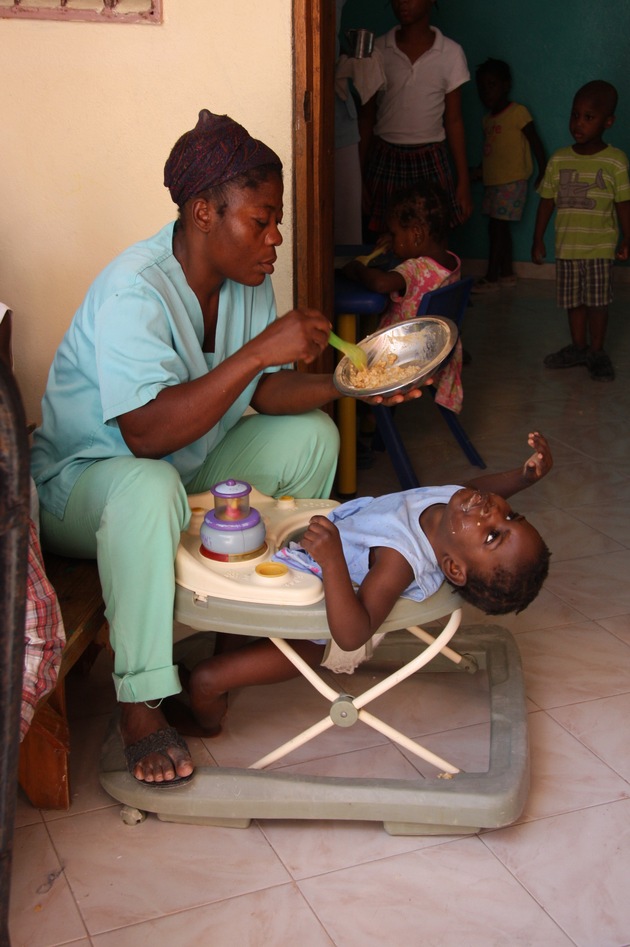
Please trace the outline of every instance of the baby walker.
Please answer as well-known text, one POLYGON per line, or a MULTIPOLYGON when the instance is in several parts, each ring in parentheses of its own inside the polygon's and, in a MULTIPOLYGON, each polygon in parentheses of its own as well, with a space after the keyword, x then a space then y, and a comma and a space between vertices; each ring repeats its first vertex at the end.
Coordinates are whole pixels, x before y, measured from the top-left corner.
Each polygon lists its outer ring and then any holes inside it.
POLYGON ((401 598, 379 631, 386 633, 405 629, 412 634, 402 645, 410 660, 357 698, 337 690, 303 661, 291 646, 290 639, 329 639, 321 579, 314 575, 271 560, 274 552, 302 536, 313 514, 326 515, 337 504, 333 501, 264 496, 243 481, 229 480, 215 485, 209 492, 190 497, 191 523, 182 535, 176 558, 175 620, 193 631, 218 632, 270 638, 331 706, 322 720, 245 768, 199 766, 191 783, 164 792, 140 783, 127 771, 119 736, 112 731, 103 748, 100 783, 111 796, 124 804, 121 817, 131 824, 142 821, 148 811, 167 821, 247 827, 253 818, 381 820, 389 834, 465 834, 513 823, 523 809, 528 788, 528 754, 526 716, 520 658, 513 637, 503 628, 477 625, 457 633, 457 651, 447 646, 461 624, 460 601, 447 584, 422 604, 401 598), (430 664, 433 671, 453 670, 487 674, 490 724, 489 766, 486 772, 465 773, 364 709, 368 703, 430 664), (360 721, 436 768, 436 779, 388 779, 292 775, 266 768, 331 727, 350 727, 360 721), (443 630, 435 637, 419 626, 449 616, 443 630))

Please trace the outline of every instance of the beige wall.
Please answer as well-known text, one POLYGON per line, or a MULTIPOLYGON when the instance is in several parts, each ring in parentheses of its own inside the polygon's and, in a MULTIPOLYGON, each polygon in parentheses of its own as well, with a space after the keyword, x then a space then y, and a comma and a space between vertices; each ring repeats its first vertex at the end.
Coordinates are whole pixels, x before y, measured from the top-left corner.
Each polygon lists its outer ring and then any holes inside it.
MULTIPOLYGON (((193 126, 202 107, 231 115, 278 152, 285 165, 285 182, 291 182, 292 104, 292 0, 268 0, 263 5, 232 0, 164 0, 165 20, 163 26, 0 21, 2 146, 0 249, 0 299, 14 309, 14 356, 28 420, 39 420, 39 404, 54 351, 93 277, 116 253, 134 241, 150 235, 174 216, 174 207, 163 184, 163 164, 178 135, 193 126)), ((292 304, 291 187, 286 187, 284 241, 274 282, 280 312, 292 304)))

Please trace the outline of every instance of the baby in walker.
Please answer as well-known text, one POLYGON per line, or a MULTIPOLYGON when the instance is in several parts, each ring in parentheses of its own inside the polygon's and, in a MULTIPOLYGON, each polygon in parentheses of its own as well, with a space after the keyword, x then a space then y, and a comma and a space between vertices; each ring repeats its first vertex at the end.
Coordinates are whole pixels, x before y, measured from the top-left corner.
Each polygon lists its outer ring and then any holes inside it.
MULTIPOLYGON (((354 669, 379 642, 378 631, 400 596, 422 601, 436 592, 445 579, 465 600, 490 615, 521 611, 537 596, 548 573, 550 551, 534 526, 508 503, 508 498, 542 479, 552 468, 552 455, 545 437, 537 431, 528 434, 528 446, 534 451, 520 467, 500 473, 483 475, 464 485, 423 487, 378 497, 360 497, 340 505, 325 516, 313 516, 298 548, 281 549, 275 557, 293 566, 320 574, 324 586, 326 613, 332 641, 293 641, 294 650, 311 666, 340 670, 339 658, 350 657, 354 669)), ((233 688, 279 682, 298 675, 296 668, 268 639, 249 639, 221 634, 214 656, 195 665, 185 683, 194 725, 184 732, 206 736, 218 733, 227 708, 227 695, 233 688)))

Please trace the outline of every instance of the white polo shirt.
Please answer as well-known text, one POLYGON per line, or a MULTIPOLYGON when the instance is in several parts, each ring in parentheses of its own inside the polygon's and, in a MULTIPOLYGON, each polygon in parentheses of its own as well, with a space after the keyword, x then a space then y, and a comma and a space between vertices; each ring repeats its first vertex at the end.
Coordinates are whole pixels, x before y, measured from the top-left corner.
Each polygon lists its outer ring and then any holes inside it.
POLYGON ((377 93, 377 118, 374 129, 375 134, 392 144, 421 144, 445 140, 443 121, 445 96, 469 80, 470 76, 465 55, 461 46, 445 36, 435 27, 431 28, 435 34, 434 45, 412 64, 407 56, 398 49, 395 37, 399 27, 395 27, 387 33, 375 40, 375 47, 381 51, 387 84, 377 93))

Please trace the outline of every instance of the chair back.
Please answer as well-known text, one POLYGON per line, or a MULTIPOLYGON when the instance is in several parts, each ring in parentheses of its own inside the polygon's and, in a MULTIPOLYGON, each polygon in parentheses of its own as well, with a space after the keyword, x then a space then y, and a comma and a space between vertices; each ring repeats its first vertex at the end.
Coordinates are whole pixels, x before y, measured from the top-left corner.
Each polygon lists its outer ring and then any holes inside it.
POLYGON ((473 281, 473 277, 468 277, 424 294, 418 308, 417 316, 434 315, 450 318, 455 324, 461 334, 463 318, 467 307, 473 281))
POLYGON ((0 360, 2 360, 10 371, 12 370, 12 345, 11 341, 12 337, 12 310, 6 309, 3 316, 0 310, 0 360))
POLYGON ((0 738, 2 749, 0 756, 0 944, 9 944, 8 915, 16 797, 24 657, 24 640, 29 518, 29 456, 23 407, 12 373, 3 358, 0 362, 0 738))

